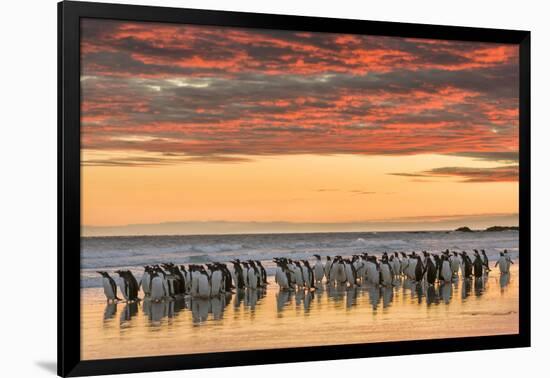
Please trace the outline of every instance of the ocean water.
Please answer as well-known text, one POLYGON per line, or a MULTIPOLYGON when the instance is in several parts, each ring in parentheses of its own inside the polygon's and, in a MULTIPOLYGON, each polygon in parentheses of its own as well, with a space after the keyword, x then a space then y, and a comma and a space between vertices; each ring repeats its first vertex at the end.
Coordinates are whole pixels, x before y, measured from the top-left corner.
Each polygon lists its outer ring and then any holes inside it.
POLYGON ((459 232, 435 231, 431 232, 379 232, 345 233, 273 234, 225 235, 163 236, 105 237, 85 237, 81 239, 81 288, 101 287, 101 279, 96 270, 103 270, 111 273, 119 269, 129 269, 140 279, 144 265, 169 262, 180 264, 200 264, 210 262, 227 262, 235 258, 261 260, 269 275, 273 275, 276 267, 271 258, 284 256, 294 259, 314 259, 312 255, 330 256, 339 255, 345 256, 365 252, 379 256, 384 252, 404 251, 408 253, 416 251, 440 252, 447 249, 472 253, 472 249, 485 249, 490 260, 496 260, 502 250, 507 249, 513 259, 519 258, 519 235, 517 231, 463 233, 459 232))

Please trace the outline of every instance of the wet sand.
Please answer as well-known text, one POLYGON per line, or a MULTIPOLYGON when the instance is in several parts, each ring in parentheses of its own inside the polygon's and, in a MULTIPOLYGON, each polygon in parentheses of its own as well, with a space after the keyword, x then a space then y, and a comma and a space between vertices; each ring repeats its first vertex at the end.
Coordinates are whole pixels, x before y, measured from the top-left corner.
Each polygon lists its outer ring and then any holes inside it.
POLYGON ((519 315, 518 264, 514 264, 509 275, 502 276, 495 269, 481 282, 459 280, 455 283, 433 287, 421 287, 404 280, 392 289, 374 288, 367 285, 354 289, 324 287, 312 294, 280 292, 272 277, 266 291, 242 291, 222 299, 198 300, 187 298, 167 303, 153 304, 147 301, 136 304, 107 305, 101 289, 81 289, 82 314, 81 325, 81 356, 84 360, 113 358, 167 355, 342 344, 507 334, 519 333, 519 315))

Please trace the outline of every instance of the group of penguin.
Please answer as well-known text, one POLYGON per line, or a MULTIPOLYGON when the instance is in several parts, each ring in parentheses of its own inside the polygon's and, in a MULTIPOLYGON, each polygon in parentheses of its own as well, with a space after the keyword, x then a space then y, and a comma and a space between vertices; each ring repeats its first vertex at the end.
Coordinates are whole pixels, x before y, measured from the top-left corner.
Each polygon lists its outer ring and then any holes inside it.
MULTIPOLYGON (((312 267, 308 260, 294 260, 283 256, 272 259, 276 265, 275 280, 281 290, 315 290, 324 280, 329 285, 348 286, 353 287, 366 283, 387 287, 394 286, 396 278, 403 277, 414 282, 424 282, 430 285, 440 282, 450 282, 461 274, 464 279, 481 278, 490 271, 488 258, 484 250, 478 251, 474 249, 473 259, 464 251, 460 253, 447 250, 439 254, 423 251, 420 255, 413 251, 409 254, 403 252, 385 253, 379 258, 366 252, 346 258, 337 255, 333 258, 327 256, 324 265, 320 255, 313 255, 316 260, 312 267)), ((138 294, 141 288, 145 298, 155 302, 170 300, 187 295, 200 298, 210 298, 232 293, 234 289, 264 289, 267 285, 267 273, 261 262, 257 260, 242 261, 236 259, 231 261, 231 270, 225 263, 217 262, 200 265, 192 264, 179 266, 172 263, 145 266, 143 274, 139 283, 129 270, 117 270, 120 280, 120 288, 125 302, 135 302, 140 300, 138 294)), ((103 278, 103 289, 108 302, 121 301, 117 293, 117 283, 106 271, 97 271, 103 278)), ((505 249, 495 264, 502 273, 508 273, 513 262, 505 249)))
MULTIPOLYGON (((275 275, 275 280, 281 290, 308 289, 312 290, 325 279, 326 283, 330 285, 343 285, 352 287, 367 283, 389 287, 394 285, 396 278, 403 276, 413 282, 425 282, 431 286, 438 282, 450 282, 461 273, 463 278, 468 279, 472 277, 479 278, 490 271, 488 258, 484 250, 478 251, 474 249, 473 259, 464 251, 460 253, 447 250, 439 254, 424 252, 417 255, 414 251, 410 254, 396 252, 392 254, 384 253, 381 258, 364 253, 347 258, 340 256, 331 257, 327 256, 324 265, 320 255, 315 255, 316 261, 312 268, 307 260, 298 261, 287 258, 277 258, 273 260, 277 267, 275 275)), ((501 273, 508 273, 510 266, 513 262, 505 249, 494 266, 499 266, 501 273)))
MULTIPOLYGON (((190 264, 187 266, 170 263, 158 265, 148 265, 144 267, 144 272, 139 283, 131 272, 118 270, 116 272, 121 279, 120 288, 125 301, 130 302, 140 301, 138 294, 141 287, 145 298, 149 299, 154 302, 173 299, 179 296, 191 295, 192 297, 209 298, 233 292, 234 288, 241 289, 249 288, 254 289, 267 287, 267 273, 261 262, 252 260, 242 261, 236 259, 231 261, 233 265, 231 272, 226 264, 218 262, 210 263, 203 265, 190 264)), ((108 302, 115 302, 123 300, 117 296, 117 285, 114 279, 105 271, 97 271, 103 278, 103 289, 108 302)))

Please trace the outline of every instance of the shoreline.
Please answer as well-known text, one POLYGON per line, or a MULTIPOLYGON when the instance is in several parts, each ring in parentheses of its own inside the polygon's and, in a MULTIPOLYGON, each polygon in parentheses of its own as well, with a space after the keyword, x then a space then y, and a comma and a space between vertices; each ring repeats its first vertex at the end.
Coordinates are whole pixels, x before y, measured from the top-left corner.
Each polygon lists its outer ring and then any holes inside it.
POLYGON ((519 332, 519 316, 518 263, 512 266, 510 275, 504 280, 497 270, 493 270, 481 286, 472 281, 468 284, 461 279, 456 283, 426 288, 420 291, 403 280, 399 286, 389 289, 377 289, 367 286, 351 289, 325 287, 312 295, 303 292, 293 293, 279 292, 277 285, 272 282, 264 293, 245 292, 226 299, 177 301, 151 307, 144 302, 135 305, 120 303, 113 307, 106 306, 101 289, 91 288, 81 290, 82 317, 81 322, 82 343, 81 348, 82 359, 115 358, 283 348, 307 346, 353 344, 377 342, 511 334, 519 332))

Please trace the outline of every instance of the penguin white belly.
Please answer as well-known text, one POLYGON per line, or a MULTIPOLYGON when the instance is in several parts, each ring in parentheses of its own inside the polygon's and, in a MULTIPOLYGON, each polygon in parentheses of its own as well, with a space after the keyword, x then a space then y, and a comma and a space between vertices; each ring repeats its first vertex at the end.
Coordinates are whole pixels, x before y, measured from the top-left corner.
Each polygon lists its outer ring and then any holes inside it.
POLYGON ((315 281, 320 282, 322 281, 324 275, 324 271, 322 263, 319 260, 315 265, 314 267, 315 281))
POLYGON ((355 279, 353 273, 352 267, 350 264, 346 264, 345 268, 346 278, 346 279, 351 285, 355 285, 356 284, 355 279))
POLYGON ((190 292, 192 296, 197 296, 198 294, 198 289, 199 283, 198 285, 199 277, 200 273, 194 272, 191 276, 191 285, 190 292))
POLYGON ((382 284, 385 286, 391 286, 392 282, 391 274, 389 265, 384 263, 380 265, 380 267, 382 279, 382 284))
POLYGON ((452 272, 449 261, 443 261, 442 263, 441 270, 441 274, 445 282, 450 282, 452 278, 452 272))
POLYGON ((255 289, 257 288, 257 278, 254 269, 249 269, 247 274, 248 278, 248 287, 255 289))
POLYGON ((112 300, 116 299, 115 296, 115 294, 111 285, 109 279, 104 277, 102 281, 105 295, 108 300, 112 300))
POLYGON ((331 262, 326 262, 324 266, 324 270, 325 276, 328 282, 330 279, 330 275, 332 264, 331 262))
POLYGON ((393 261, 392 267, 394 274, 399 275, 401 270, 401 264, 399 260, 395 259, 393 261))
POLYGON ((141 280, 141 286, 143 291, 146 296, 149 296, 150 294, 151 289, 150 286, 150 277, 149 273, 145 272, 142 277, 141 280))
POLYGON ((280 285, 281 277, 283 273, 281 267, 277 266, 275 272, 275 282, 280 285))
POLYGON ((337 273, 339 264, 332 263, 329 274, 329 280, 331 283, 337 280, 337 273))
POLYGON ((418 262, 418 260, 414 259, 409 259, 409 261, 407 273, 407 277, 411 280, 415 280, 416 276, 415 275, 416 266, 418 262))
POLYGON ((510 264, 506 258, 505 257, 501 257, 498 261, 498 263, 499 269, 501 273, 508 273, 510 264))
POLYGON ((340 263, 336 264, 337 268, 336 273, 336 279, 339 284, 346 282, 346 274, 344 265, 340 263))
POLYGON ((161 300, 164 296, 164 290, 163 279, 159 277, 154 277, 151 281, 151 292, 150 296, 152 301, 157 301, 161 300))
POLYGON ((298 285, 300 287, 304 285, 304 278, 302 272, 303 271, 299 268, 298 267, 295 271, 295 279, 296 285, 298 285))
POLYGON ((454 256, 451 260, 451 270, 453 274, 458 274, 460 267, 460 262, 459 258, 455 257, 454 256))
POLYGON ((221 294, 222 282, 222 276, 221 271, 216 271, 212 273, 211 282, 211 294, 212 296, 221 294))
POLYGON ((210 297, 211 291, 211 289, 209 281, 207 275, 203 274, 199 274, 199 276, 197 282, 198 286, 197 295, 202 298, 206 298, 210 297))

